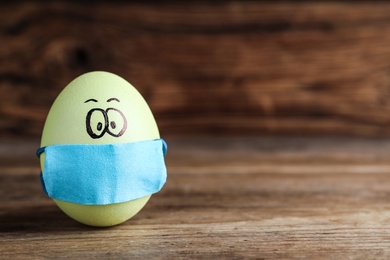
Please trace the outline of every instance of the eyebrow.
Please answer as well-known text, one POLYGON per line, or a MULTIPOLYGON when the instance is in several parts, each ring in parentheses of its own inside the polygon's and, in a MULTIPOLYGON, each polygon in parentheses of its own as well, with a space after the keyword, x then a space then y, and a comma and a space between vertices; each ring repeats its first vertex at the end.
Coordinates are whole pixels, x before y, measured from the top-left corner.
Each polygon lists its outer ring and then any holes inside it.
POLYGON ((107 102, 114 101, 120 102, 120 100, 116 98, 111 98, 107 100, 107 102))
POLYGON ((84 103, 91 102, 89 101, 97 102, 99 102, 95 99, 89 99, 84 102, 84 103))

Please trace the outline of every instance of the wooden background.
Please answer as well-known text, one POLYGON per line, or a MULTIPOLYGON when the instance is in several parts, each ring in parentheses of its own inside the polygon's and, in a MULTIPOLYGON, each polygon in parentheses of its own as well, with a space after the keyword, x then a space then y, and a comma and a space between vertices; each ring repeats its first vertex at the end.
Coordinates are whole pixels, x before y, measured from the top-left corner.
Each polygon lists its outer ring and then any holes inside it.
POLYGON ((370 1, 308 1, 288 2, 260 1, 256 2, 242 1, 164 1, 131 2, 125 1, 16 1, 0 5, 0 137, 18 136, 39 137, 49 108, 57 95, 76 76, 91 70, 106 70, 121 75, 138 88, 151 106, 163 135, 233 135, 292 134, 390 136, 390 3, 370 1))
POLYGON ((0 259, 40 259, 45 258, 94 259, 249 259, 390 259, 390 188, 390 1, 163 1, 132 2, 128 1, 12 1, 0 3, 0 259), (166 184, 134 218, 121 225, 105 229, 86 227, 68 218, 41 189, 39 177, 40 167, 35 152, 47 113, 56 96, 75 77, 90 70, 106 70, 121 75, 139 89, 152 108, 163 136, 170 146, 167 157, 168 179, 166 184))

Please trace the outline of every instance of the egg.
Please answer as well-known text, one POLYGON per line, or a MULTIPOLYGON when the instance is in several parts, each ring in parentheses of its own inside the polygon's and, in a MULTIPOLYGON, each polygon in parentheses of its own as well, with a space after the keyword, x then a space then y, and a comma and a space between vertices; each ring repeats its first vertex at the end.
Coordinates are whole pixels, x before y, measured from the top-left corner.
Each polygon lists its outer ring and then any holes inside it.
MULTIPOLYGON (((67 85, 55 100, 48 114, 44 127, 41 140, 41 147, 62 144, 112 144, 134 142, 159 139, 160 137, 157 125, 149 107, 141 95, 129 82, 118 76, 109 72, 97 71, 87 73, 80 76, 67 85), (106 111, 110 119, 109 129, 112 134, 103 134, 101 119, 102 115, 92 111, 106 111)), ((61 210, 76 221, 91 226, 113 226, 128 220, 140 211, 152 196, 148 195, 137 199, 120 203, 104 205, 85 205, 53 199, 61 210)), ((44 170, 45 164, 45 152, 40 157, 41 169, 44 170)))

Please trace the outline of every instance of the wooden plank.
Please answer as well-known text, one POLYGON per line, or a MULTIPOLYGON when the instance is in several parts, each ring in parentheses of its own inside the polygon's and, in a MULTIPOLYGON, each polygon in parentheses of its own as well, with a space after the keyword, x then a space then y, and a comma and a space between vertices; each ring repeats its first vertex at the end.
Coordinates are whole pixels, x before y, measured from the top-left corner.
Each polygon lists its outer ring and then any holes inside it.
MULTIPOLYGON (((23 165, 0 165, 0 255, 6 259, 43 258, 140 258, 144 259, 159 258, 197 258, 201 259, 222 258, 304 258, 327 259, 331 258, 386 259, 390 258, 390 238, 388 232, 390 221, 390 210, 388 204, 389 191, 388 187, 390 162, 387 156, 390 151, 390 139, 350 139, 274 138, 193 139, 175 138, 168 141, 170 148, 167 159, 169 175, 167 184, 159 194, 155 195, 142 211, 127 223, 111 228, 93 228, 78 224, 63 214, 41 191, 38 176, 39 169, 37 160, 23 165)), ((36 142, 13 144, 9 141, 0 147, 14 147, 16 157, 27 152, 36 142)), ((0 152, 0 159, 11 155, 0 152)))
POLYGON ((162 3, 112 2, 37 1, 31 2, 18 1, 0 4, 1 15, 0 20, 0 135, 17 136, 38 136, 51 103, 67 83, 81 73, 92 70, 108 70, 123 76, 135 85, 149 102, 164 135, 183 134, 258 134, 271 133, 389 135, 388 69, 390 57, 390 2, 323 1, 275 2, 221 1, 211 4, 207 1, 182 3, 175 1, 162 3))

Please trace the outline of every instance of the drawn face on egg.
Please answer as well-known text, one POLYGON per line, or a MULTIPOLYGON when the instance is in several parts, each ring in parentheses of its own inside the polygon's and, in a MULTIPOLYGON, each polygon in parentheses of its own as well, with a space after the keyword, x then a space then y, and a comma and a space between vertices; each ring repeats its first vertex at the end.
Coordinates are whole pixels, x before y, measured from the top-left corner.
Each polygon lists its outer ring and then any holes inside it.
MULTIPOLYGON (((126 117, 122 111, 117 108, 113 107, 109 107, 105 109, 99 107, 90 109, 86 116, 86 130, 89 136, 94 139, 98 139, 102 137, 107 134, 115 138, 122 136, 127 130, 127 121, 126 117)), ((120 102, 119 98, 109 98, 105 103, 111 103, 120 102)), ((90 98, 83 103, 93 102, 98 103, 98 100, 90 98)))
POLYGON ((92 72, 83 75, 73 81, 63 90, 54 103, 50 111, 46 121, 43 135, 41 145, 46 146, 54 144, 111 144, 142 141, 143 140, 153 140, 159 138, 158 128, 151 112, 147 104, 138 91, 129 83, 123 79, 111 73, 99 72, 92 72))

